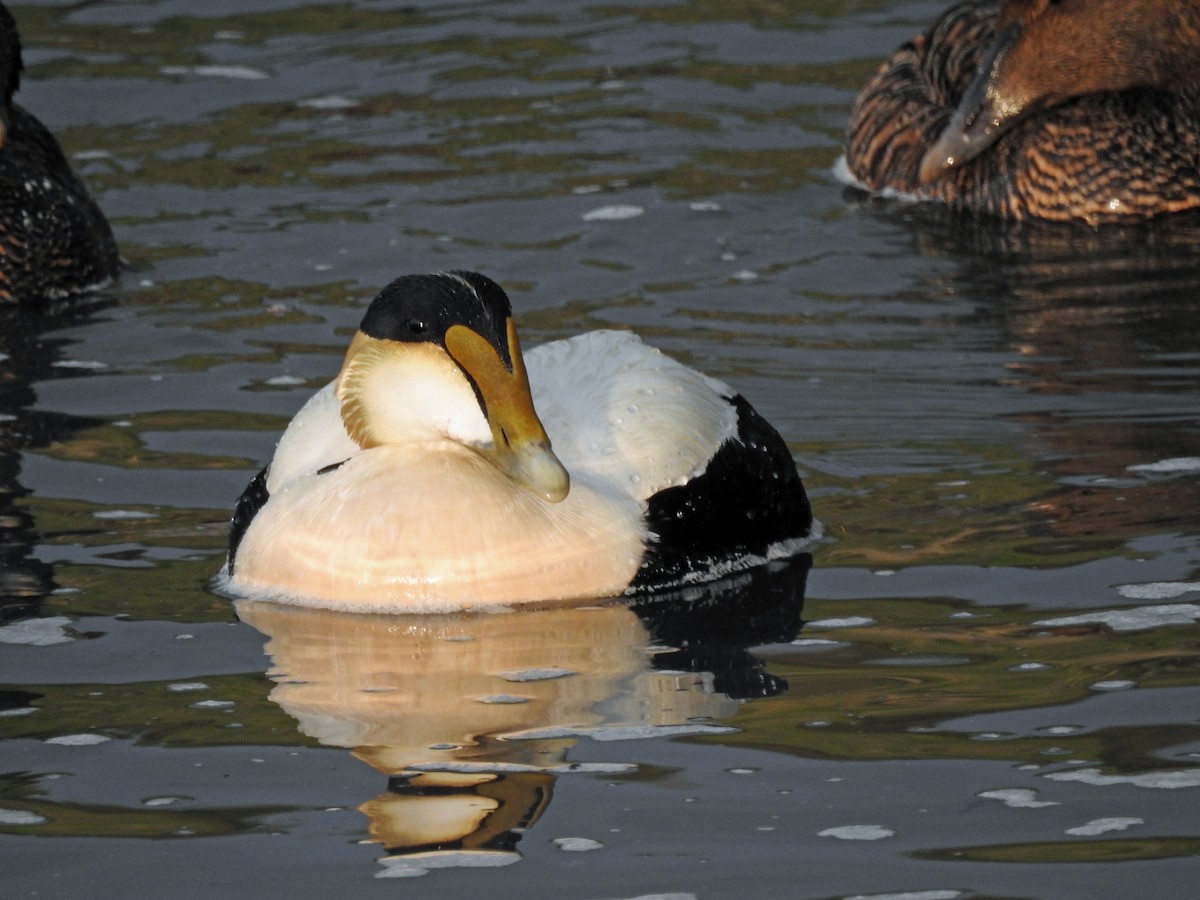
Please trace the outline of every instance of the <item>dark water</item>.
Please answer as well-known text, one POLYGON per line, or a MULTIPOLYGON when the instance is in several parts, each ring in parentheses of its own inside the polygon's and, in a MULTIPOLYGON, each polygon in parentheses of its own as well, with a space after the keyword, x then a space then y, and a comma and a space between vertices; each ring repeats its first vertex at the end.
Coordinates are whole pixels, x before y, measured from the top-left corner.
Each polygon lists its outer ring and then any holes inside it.
POLYGON ((70 316, 0 322, 0 531, 6 627, 0 628, 0 881, 5 896, 111 896, 498 897, 1112 897, 1189 896, 1200 869, 1200 653, 1200 402, 1200 228, 1189 222, 1115 231, 1001 231, 847 193, 831 174, 853 93, 881 57, 936 13, 936 3, 227 2, 147 2, 17 5, 28 54, 22 100, 58 133, 110 216, 131 267, 107 299, 70 316), (739 388, 782 431, 802 468, 826 536, 807 559, 699 593, 641 605, 422 618, 351 617, 233 604, 212 591, 231 505, 302 400, 332 376, 366 299, 399 273, 465 266, 497 277, 513 296, 526 345, 600 326, 625 327, 739 388))

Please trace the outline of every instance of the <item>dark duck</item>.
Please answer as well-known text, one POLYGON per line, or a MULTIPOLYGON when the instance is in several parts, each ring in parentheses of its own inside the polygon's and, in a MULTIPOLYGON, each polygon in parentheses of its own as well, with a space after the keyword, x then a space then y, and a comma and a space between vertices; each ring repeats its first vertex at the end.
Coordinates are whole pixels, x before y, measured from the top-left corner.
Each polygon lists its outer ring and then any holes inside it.
POLYGON ((36 306, 98 288, 116 276, 120 265, 117 247, 109 224, 80 180, 75 176, 57 140, 39 120, 12 100, 19 86, 23 65, 20 41, 15 22, 7 8, 0 3, 0 305, 36 306))
POLYGON ((476 272, 453 272, 399 277, 370 304, 335 379, 311 398, 285 429, 268 467, 244 491, 233 517, 225 584, 238 595, 353 611, 409 612, 636 594, 704 582, 802 551, 814 528, 809 503, 789 450, 780 436, 735 390, 648 347, 630 332, 593 331, 521 352, 508 298, 496 283, 476 272))
POLYGON ((1200 2, 1185 0, 979 0, 954 5, 927 31, 897 49, 862 90, 850 116, 845 158, 848 174, 864 188, 942 202, 952 207, 1017 220, 1127 222, 1200 208, 1200 2))

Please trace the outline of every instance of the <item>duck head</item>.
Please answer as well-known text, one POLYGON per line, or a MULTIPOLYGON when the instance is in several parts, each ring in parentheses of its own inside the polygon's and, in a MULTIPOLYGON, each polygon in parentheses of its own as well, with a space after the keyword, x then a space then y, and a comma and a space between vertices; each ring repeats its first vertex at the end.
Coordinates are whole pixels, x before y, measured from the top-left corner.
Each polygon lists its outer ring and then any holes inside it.
POLYGON ((981 154, 1022 119, 1074 97, 1096 92, 1148 88, 1171 89, 1200 83, 1200 5, 1193 0, 1001 0, 996 40, 985 50, 977 74, 966 89, 947 127, 922 158, 919 177, 923 184, 981 154))
POLYGON ((372 301, 349 348, 335 387, 343 421, 350 437, 364 449, 391 443, 448 439, 475 449, 515 482, 552 503, 566 498, 570 476, 554 454, 549 439, 535 411, 508 298, 498 284, 475 272, 453 272, 404 276, 393 281, 372 301))

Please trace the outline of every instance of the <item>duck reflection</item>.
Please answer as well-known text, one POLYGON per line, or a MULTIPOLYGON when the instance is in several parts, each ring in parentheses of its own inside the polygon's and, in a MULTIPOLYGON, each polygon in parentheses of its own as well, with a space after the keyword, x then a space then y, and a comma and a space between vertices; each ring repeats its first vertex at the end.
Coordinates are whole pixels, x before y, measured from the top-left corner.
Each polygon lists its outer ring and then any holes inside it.
POLYGON ((54 329, 86 321, 94 312, 110 302, 98 299, 88 305, 60 313, 37 313, 26 310, 0 306, 0 623, 30 615, 55 586, 49 566, 37 559, 33 551, 40 538, 23 500, 29 492, 19 483, 21 451, 63 440, 96 422, 89 419, 35 410, 34 382, 52 378, 66 341, 45 336, 54 329))
POLYGON ((435 850, 510 851, 550 803, 556 776, 577 766, 565 761, 578 736, 644 736, 719 729, 712 721, 730 717, 744 699, 778 693, 788 686, 750 653, 752 646, 791 640, 800 630, 809 555, 690 590, 594 606, 448 615, 374 615, 299 608, 258 601, 238 601, 238 616, 267 636, 273 700, 298 721, 299 730, 326 745, 344 748, 388 777, 388 790, 358 807, 368 818, 371 837, 395 855, 435 850))
POLYGON ((1121 227, 1094 228, 1044 225, 999 226, 923 209, 892 207, 876 209, 912 234, 919 254, 954 262, 949 278, 933 287, 977 299, 975 325, 995 329, 1007 350, 1018 354, 1008 367, 1007 382, 1030 399, 1016 416, 1031 429, 1036 456, 1051 468, 1060 485, 1053 492, 1032 502, 1025 512, 1033 527, 1066 539, 1107 534, 1116 546, 1152 525, 1156 531, 1194 532, 1200 485, 1196 478, 1136 478, 1128 467, 1161 460, 1200 456, 1196 400, 1200 338, 1200 217, 1191 215, 1121 227))

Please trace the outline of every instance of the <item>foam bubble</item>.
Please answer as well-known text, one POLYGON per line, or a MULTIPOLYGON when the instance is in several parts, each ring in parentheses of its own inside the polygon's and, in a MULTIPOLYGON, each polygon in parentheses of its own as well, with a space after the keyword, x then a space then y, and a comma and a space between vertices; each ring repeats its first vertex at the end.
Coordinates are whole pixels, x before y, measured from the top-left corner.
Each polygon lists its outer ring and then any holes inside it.
POLYGON ((91 733, 78 733, 80 734, 64 735, 46 739, 44 743, 53 745, 70 746, 86 746, 99 744, 111 741, 110 737, 103 735, 91 733))
POLYGON ((1136 817, 1109 817, 1092 820, 1081 826, 1065 829, 1066 834, 1078 836, 1094 836, 1113 831, 1122 831, 1134 826, 1144 824, 1144 820, 1136 817))
POLYGON ((889 838, 896 834, 893 830, 880 825, 848 825, 828 828, 818 832, 819 836, 836 838, 841 840, 864 841, 871 841, 889 838))
POLYGON ((202 77, 227 78, 238 80, 261 80, 269 78, 269 74, 261 70, 239 65, 201 65, 197 66, 165 66, 160 68, 160 73, 167 76, 194 75, 202 77))
POLYGON ((1168 604, 1084 614, 1034 621, 1034 626, 1054 627, 1084 624, 1104 624, 1114 630, 1123 632, 1149 629, 1173 625, 1192 624, 1200 619, 1200 604, 1168 604))
POLYGON ((561 850, 568 852, 585 852, 603 849, 604 844, 591 839, 579 837, 566 837, 553 839, 553 843, 557 845, 561 850))
POLYGON ((71 624, 72 620, 64 616, 26 619, 0 628, 0 643, 17 645, 44 646, 70 642, 75 639, 65 633, 65 628, 71 624))
POLYGON ((980 797, 999 800, 1009 807, 1029 809, 1060 805, 1053 801, 1040 801, 1036 799, 1037 791, 1029 789, 998 789, 979 793, 980 797))
POLYGON ((7 825, 36 825, 45 823, 48 819, 31 811, 0 808, 0 824, 7 825))
POLYGON ((383 857, 379 861, 384 867, 383 871, 377 872, 375 878, 413 877, 424 875, 434 869, 457 868, 500 867, 518 862, 522 858, 517 853, 494 851, 432 851, 399 856, 383 857))
POLYGON ((612 221, 625 220, 638 217, 644 214, 644 208, 636 205, 612 205, 597 208, 586 213, 582 216, 584 221, 612 221))
POLYGON ((1200 787, 1200 768, 1170 771, 1157 771, 1128 775, 1105 775, 1097 768, 1088 768, 1061 772, 1049 773, 1043 777, 1056 781, 1074 781, 1099 786, 1126 784, 1152 789, 1174 789, 1200 787))
POLYGON ((1200 582, 1156 582, 1151 583, 1120 585, 1115 589, 1122 596, 1130 599, 1149 600, 1171 599, 1193 591, 1200 591, 1200 582))
POLYGON ((831 618, 814 621, 807 623, 806 627, 811 628, 844 628, 863 627, 876 624, 876 620, 871 618, 858 616, 858 617, 831 618))
POLYGON ((1160 474, 1175 474, 1200 471, 1200 457, 1179 457, 1166 459, 1151 463, 1131 465, 1127 467, 1128 471, 1141 473, 1160 474))

